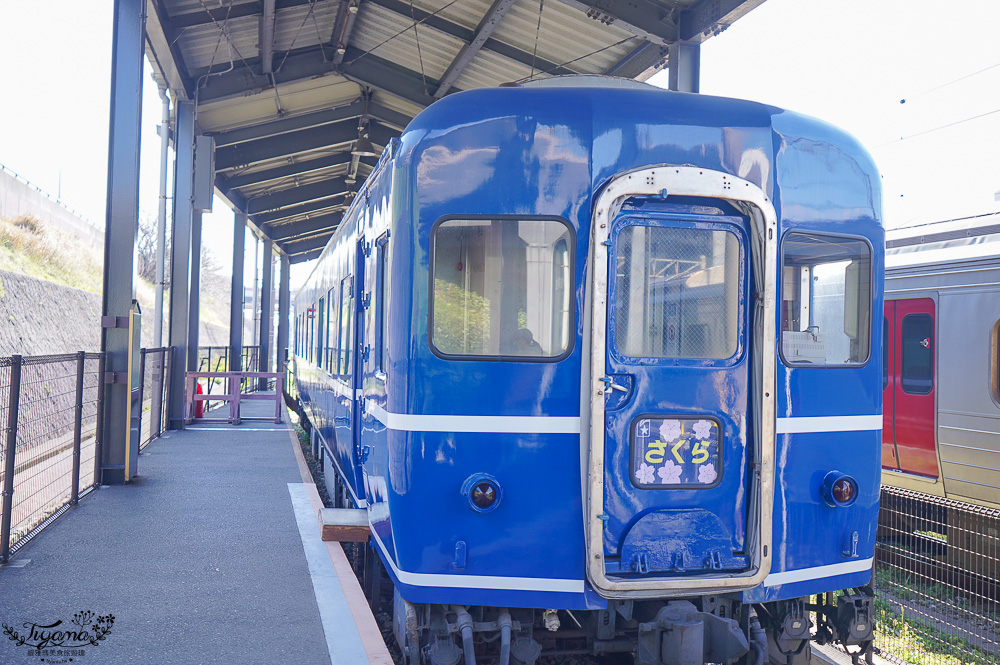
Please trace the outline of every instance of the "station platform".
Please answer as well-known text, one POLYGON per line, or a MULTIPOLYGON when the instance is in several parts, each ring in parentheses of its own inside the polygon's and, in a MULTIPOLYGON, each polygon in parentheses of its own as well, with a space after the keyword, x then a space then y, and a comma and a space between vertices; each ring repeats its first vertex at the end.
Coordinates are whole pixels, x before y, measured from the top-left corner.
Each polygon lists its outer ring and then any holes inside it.
POLYGON ((149 444, 139 458, 137 479, 125 486, 101 487, 17 552, 10 565, 0 569, 0 663, 68 663, 101 665, 238 663, 243 664, 310 663, 391 665, 392 661, 362 591, 339 544, 322 542, 317 514, 323 508, 286 415, 286 424, 246 421, 241 425, 197 424, 169 433, 149 444))

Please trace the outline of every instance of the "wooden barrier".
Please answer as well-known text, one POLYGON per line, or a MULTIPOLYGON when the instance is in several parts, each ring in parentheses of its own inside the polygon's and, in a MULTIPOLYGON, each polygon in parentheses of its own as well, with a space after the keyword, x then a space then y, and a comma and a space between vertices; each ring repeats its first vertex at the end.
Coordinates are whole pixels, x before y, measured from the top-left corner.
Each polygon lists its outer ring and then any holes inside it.
POLYGON ((241 417, 240 410, 241 402, 255 400, 273 400, 275 404, 274 423, 282 423, 281 414, 285 377, 284 373, 268 372, 186 372, 186 381, 184 423, 189 424, 196 422, 225 422, 238 425, 243 420, 273 420, 269 417, 241 417), (229 403, 229 417, 196 417, 196 402, 224 401, 229 403), (242 393, 241 389, 244 379, 250 379, 252 383, 259 379, 274 379, 276 383, 275 393, 242 393), (196 391, 197 380, 202 379, 221 379, 227 384, 226 392, 221 394, 201 394, 196 391))

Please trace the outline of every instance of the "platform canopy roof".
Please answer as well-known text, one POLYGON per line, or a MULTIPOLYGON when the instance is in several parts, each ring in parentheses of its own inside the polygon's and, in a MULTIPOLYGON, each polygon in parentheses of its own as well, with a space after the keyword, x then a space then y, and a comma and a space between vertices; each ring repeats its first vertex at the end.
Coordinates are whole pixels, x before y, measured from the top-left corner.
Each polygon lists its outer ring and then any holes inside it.
POLYGON ((250 223, 296 262, 316 257, 336 228, 353 195, 374 168, 380 152, 418 112, 439 98, 457 91, 569 74, 605 74, 643 80, 667 65, 670 44, 681 42, 700 43, 721 31, 765 0, 147 0, 147 55, 157 75, 177 98, 195 101, 198 132, 215 137, 216 190, 235 207, 248 214, 250 223))

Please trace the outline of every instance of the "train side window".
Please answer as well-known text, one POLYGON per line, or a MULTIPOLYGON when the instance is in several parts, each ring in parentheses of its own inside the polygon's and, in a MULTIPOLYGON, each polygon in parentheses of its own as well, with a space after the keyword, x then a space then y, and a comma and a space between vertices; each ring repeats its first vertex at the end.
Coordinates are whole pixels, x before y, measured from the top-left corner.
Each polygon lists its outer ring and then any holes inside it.
POLYGON ((793 232, 787 234, 783 242, 781 322, 781 353, 785 364, 813 366, 857 366, 866 363, 870 354, 872 318, 872 250, 865 240, 808 233, 793 232))
POLYGON ((307 314, 307 324, 306 357, 309 362, 313 362, 313 345, 315 321, 315 306, 313 305, 309 307, 307 314))
POLYGON ((378 356, 375 363, 377 370, 384 374, 386 370, 386 362, 388 331, 387 305, 389 272, 388 267, 388 254, 389 250, 388 237, 388 231, 376 240, 377 252, 376 292, 377 298, 375 303, 376 309, 376 328, 379 338, 375 345, 378 356))
POLYGON ((572 342, 572 313, 566 302, 573 292, 571 261, 573 240, 571 227, 563 220, 548 218, 474 218, 470 219, 446 219, 435 225, 431 240, 432 263, 429 335, 431 347, 439 356, 457 359, 509 359, 558 360, 569 353, 572 342))
POLYGON ((331 288, 328 293, 327 298, 328 307, 327 318, 327 334, 325 342, 326 346, 326 364, 325 368, 327 372, 334 373, 336 369, 336 340, 339 327, 337 316, 337 303, 335 295, 335 288, 331 288))
POLYGON ((340 340, 339 351, 338 374, 345 378, 351 373, 353 304, 352 276, 348 276, 340 282, 340 340))
POLYGON ((317 326, 316 349, 316 365, 321 368, 324 367, 324 343, 326 328, 326 312, 327 310, 325 298, 320 298, 318 302, 317 313, 317 326))
POLYGON ((623 354, 635 358, 725 359, 733 357, 739 349, 739 307, 741 252, 739 238, 735 233, 725 230, 631 225, 622 229, 616 244, 614 302, 615 346, 623 354))
POLYGON ((904 315, 901 325, 901 364, 900 373, 902 390, 909 394, 926 395, 932 393, 934 380, 933 355, 933 318, 928 314, 922 313, 904 315))
POLYGON ((991 368, 990 387, 993 399, 996 404, 1000 406, 1000 319, 993 326, 991 338, 991 368))

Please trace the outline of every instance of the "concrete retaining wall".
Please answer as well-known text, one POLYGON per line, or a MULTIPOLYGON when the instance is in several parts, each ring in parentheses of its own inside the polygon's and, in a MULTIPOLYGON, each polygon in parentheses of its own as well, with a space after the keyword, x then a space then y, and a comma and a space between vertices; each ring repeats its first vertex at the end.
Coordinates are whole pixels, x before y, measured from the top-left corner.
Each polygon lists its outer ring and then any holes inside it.
POLYGON ((49 223, 60 232, 74 236, 87 245, 103 250, 103 230, 95 227, 75 214, 56 199, 18 177, 11 171, 0 166, 0 216, 12 220, 22 215, 31 215, 49 223))

